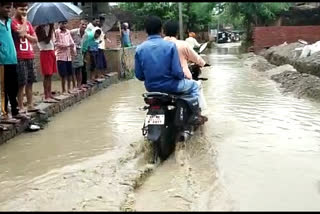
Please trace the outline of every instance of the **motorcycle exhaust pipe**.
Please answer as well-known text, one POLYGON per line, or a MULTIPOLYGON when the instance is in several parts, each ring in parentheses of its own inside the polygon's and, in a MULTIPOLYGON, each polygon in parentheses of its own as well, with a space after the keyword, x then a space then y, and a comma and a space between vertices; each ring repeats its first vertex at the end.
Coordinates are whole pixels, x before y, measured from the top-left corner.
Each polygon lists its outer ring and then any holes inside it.
POLYGON ((145 107, 139 107, 140 112, 141 111, 145 111, 148 110, 149 107, 147 106, 143 106, 145 107))

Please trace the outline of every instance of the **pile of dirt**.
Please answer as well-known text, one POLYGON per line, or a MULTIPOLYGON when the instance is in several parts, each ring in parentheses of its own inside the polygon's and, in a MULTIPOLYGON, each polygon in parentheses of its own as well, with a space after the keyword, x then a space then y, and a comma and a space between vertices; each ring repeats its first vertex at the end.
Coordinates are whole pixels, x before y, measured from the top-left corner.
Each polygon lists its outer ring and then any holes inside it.
POLYGON ((320 52, 315 53, 310 56, 303 58, 298 58, 301 54, 302 50, 294 50, 297 48, 302 48, 306 45, 298 42, 294 42, 296 43, 284 44, 278 46, 274 46, 266 50, 260 51, 259 55, 264 57, 271 63, 275 65, 280 65, 289 64, 293 66, 298 72, 303 73, 311 74, 320 77, 320 52))
POLYGON ((284 72, 277 74, 271 76, 271 79, 279 83, 280 83, 280 87, 284 89, 283 92, 291 92, 295 94, 298 98, 304 97, 309 98, 315 100, 320 100, 320 78, 314 76, 309 74, 302 73, 295 71, 296 72, 288 71, 284 71, 284 72))
MULTIPOLYGON (((252 53, 248 54, 243 54, 241 57, 243 64, 251 69, 259 72, 263 72, 266 76, 278 83, 283 93, 287 93, 292 92, 297 98, 302 98, 302 97, 320 101, 320 78, 314 75, 298 72, 296 68, 289 64, 284 64, 280 66, 276 66, 268 62, 264 57, 252 53)), ((273 50, 268 50, 263 53, 259 53, 262 55, 269 55, 277 48, 273 48, 273 50)), ((290 56, 286 59, 293 59, 292 54, 288 53, 285 55, 290 56)), ((316 56, 315 53, 312 57, 316 56)), ((283 53, 286 51, 280 51, 283 53)), ((310 57, 307 59, 311 59, 311 55, 310 57)), ((288 51, 288 47, 286 50, 288 51)))

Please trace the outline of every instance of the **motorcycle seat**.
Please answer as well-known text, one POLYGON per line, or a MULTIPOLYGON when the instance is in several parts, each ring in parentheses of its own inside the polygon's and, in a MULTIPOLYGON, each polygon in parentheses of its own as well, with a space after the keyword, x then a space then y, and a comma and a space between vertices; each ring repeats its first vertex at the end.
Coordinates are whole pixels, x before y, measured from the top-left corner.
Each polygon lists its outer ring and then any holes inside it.
POLYGON ((147 98, 152 97, 160 97, 171 96, 169 94, 160 92, 146 92, 148 93, 144 93, 143 96, 143 97, 147 98))
POLYGON ((181 92, 173 93, 167 94, 169 93, 155 92, 148 92, 146 93, 145 94, 144 92, 143 97, 147 98, 154 97, 174 97, 181 96, 184 94, 181 92))

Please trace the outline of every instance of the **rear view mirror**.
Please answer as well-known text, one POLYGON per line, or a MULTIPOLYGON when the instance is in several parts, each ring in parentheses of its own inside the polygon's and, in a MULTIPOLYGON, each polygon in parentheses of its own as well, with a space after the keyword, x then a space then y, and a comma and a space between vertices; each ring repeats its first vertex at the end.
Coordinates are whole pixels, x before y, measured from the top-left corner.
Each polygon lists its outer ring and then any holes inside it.
POLYGON ((199 54, 201 54, 207 47, 208 43, 207 42, 203 44, 202 44, 199 49, 199 54))

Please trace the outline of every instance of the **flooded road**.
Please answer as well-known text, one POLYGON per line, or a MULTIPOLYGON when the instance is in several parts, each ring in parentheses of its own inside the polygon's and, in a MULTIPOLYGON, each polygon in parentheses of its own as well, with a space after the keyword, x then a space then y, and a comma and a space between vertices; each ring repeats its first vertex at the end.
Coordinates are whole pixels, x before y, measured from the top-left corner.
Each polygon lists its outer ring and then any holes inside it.
POLYGON ((320 169, 317 165, 320 161, 320 105, 303 99, 299 100, 291 96, 282 96, 274 82, 267 79, 259 73, 243 68, 234 55, 212 55, 212 63, 215 67, 214 71, 208 74, 211 84, 207 84, 205 88, 208 104, 212 109, 210 117, 212 119, 208 125, 212 139, 218 152, 217 159, 218 170, 221 175, 221 180, 231 196, 234 202, 235 209, 240 210, 320 210, 320 169))
POLYGON ((50 123, 40 132, 23 134, 0 146, 0 210, 118 210, 126 207, 131 210, 145 211, 150 210, 174 210, 178 211, 189 210, 320 210, 320 169, 317 165, 320 161, 320 104, 281 95, 274 82, 259 73, 245 68, 237 57, 238 50, 228 44, 213 50, 208 56, 213 67, 203 71, 203 76, 210 79, 204 83, 204 92, 208 106, 207 114, 210 120, 188 143, 177 145, 177 152, 160 166, 148 166, 151 172, 146 169, 142 156, 143 139, 141 130, 145 112, 137 110, 144 105, 141 95, 144 91, 143 84, 135 79, 112 86, 54 117, 50 123), (137 185, 137 180, 144 181, 137 185), (145 180, 140 178, 147 174, 145 180))

